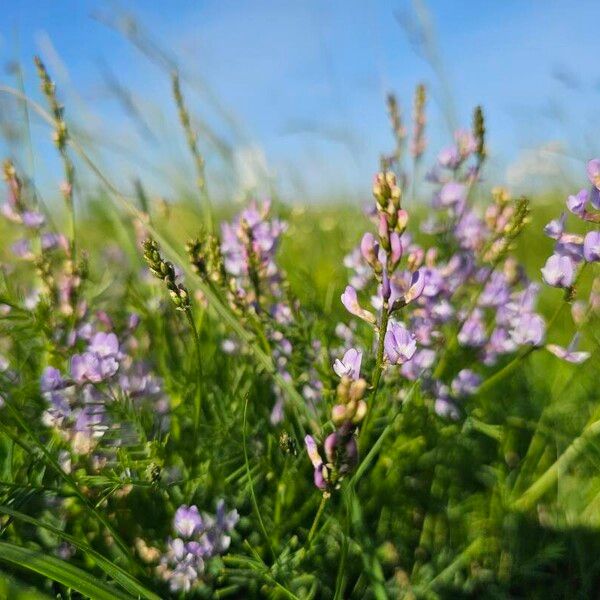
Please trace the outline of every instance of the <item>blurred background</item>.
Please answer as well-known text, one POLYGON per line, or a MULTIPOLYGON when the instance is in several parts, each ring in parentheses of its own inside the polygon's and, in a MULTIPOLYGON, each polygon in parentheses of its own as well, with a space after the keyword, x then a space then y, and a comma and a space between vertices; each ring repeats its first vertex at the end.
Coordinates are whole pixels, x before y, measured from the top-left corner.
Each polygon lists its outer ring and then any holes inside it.
MULTIPOLYGON (((168 2, 68 0, 25 0, 3 3, 0 36, 1 84, 41 99, 32 57, 40 54, 55 79, 70 123, 88 150, 125 189, 139 176, 153 192, 172 199, 193 189, 193 172, 170 91, 170 72, 178 70, 206 160, 212 195, 229 199, 241 198, 250 191, 268 193, 275 188, 281 197, 297 204, 368 198, 372 173, 377 169, 380 154, 393 146, 385 105, 386 92, 396 92, 405 122, 410 119, 414 86, 423 81, 429 88, 427 136, 430 144, 424 163, 429 165, 457 127, 470 127, 472 107, 481 103, 486 113, 490 154, 487 179, 510 185, 517 192, 547 189, 562 191, 573 185, 570 175, 580 177, 585 160, 600 153, 596 125, 600 118, 599 5, 598 0, 507 1, 307 0, 300 2, 276 0, 172 0, 168 2)), ((1 152, 15 157, 41 190, 57 188, 59 171, 47 128, 27 105, 4 93, 0 95, 1 152)))

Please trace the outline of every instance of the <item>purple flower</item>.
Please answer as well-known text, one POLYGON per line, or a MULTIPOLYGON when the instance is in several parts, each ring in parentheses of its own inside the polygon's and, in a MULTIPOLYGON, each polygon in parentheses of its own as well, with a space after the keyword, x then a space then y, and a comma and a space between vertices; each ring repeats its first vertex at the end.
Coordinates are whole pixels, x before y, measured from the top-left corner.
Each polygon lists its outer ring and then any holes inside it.
POLYGON ((64 388, 65 382, 59 370, 50 366, 45 368, 41 375, 40 386, 42 392, 48 392, 58 390, 64 388))
POLYGON ((546 225, 544 229, 544 233, 549 237, 556 240, 560 239, 564 232, 564 228, 566 219, 566 213, 562 212, 559 219, 552 220, 546 225))
POLYGON ((193 586, 204 572, 204 561, 197 551, 197 545, 194 543, 186 543, 179 538, 168 541, 167 551, 162 559, 158 570, 164 579, 169 582, 169 587, 172 592, 176 592, 181 591, 185 593, 189 592, 193 586))
POLYGON ((485 240, 486 232, 486 227, 483 221, 472 211, 466 211, 458 222, 455 228, 455 234, 462 248, 474 250, 480 247, 485 240))
POLYGON ((314 468, 314 482, 316 487, 322 490, 325 490, 327 486, 327 482, 328 472, 318 451, 316 443, 312 436, 308 435, 305 438, 305 443, 308 455, 314 468))
POLYGON ((74 355, 71 360, 71 375, 77 384, 82 384, 87 382, 98 383, 109 378, 117 372, 119 364, 115 358, 111 356, 104 358, 97 354, 92 352, 84 352, 86 353, 74 355))
POLYGON ((458 335, 458 341, 463 346, 477 347, 483 345, 486 340, 486 334, 485 325, 483 321, 483 315, 480 309, 474 309, 465 321, 458 335))
POLYGON ((564 233, 562 235, 555 245, 554 253, 558 255, 570 257, 575 263, 581 261, 583 257, 583 243, 584 239, 582 235, 568 233, 564 233))
POLYGON ((518 318, 515 323, 510 335, 513 341, 518 345, 529 345, 538 346, 542 345, 545 334, 545 323, 542 317, 534 313, 525 313, 518 318))
POLYGON ((413 334, 408 331, 401 323, 391 322, 385 335, 384 342, 385 355, 390 363, 401 365, 412 358, 416 351, 416 340, 413 334))
POLYGON ((22 238, 13 243, 11 247, 13 254, 19 258, 27 260, 32 260, 34 257, 32 250, 30 241, 26 238, 22 238))
POLYGON ((459 150, 456 146, 451 146, 442 150, 438 155, 438 161, 441 166, 447 168, 454 169, 460 164, 461 158, 459 150))
POLYGON ((192 538, 196 533, 200 532, 203 526, 203 520, 199 513, 198 508, 194 505, 190 506, 182 505, 177 510, 174 516, 173 523, 173 527, 176 532, 185 538, 192 538))
POLYGON ((574 214, 581 217, 585 214, 586 210, 586 205, 589 199, 589 193, 587 189, 582 189, 575 195, 569 195, 566 204, 568 209, 574 214))
POLYGON ((411 360, 404 363, 401 367, 401 372, 403 376, 412 381, 414 381, 420 377, 424 371, 430 368, 434 363, 436 356, 436 352, 428 348, 424 348, 417 351, 411 360))
POLYGON ((341 297, 341 300, 346 309, 352 314, 372 324, 376 324, 376 319, 374 314, 362 308, 361 307, 358 301, 356 290, 351 286, 347 286, 341 297))
POLYGON ((444 206, 462 206, 466 199, 466 193, 467 189, 465 185, 455 182, 448 182, 442 188, 439 197, 440 203, 444 206))
POLYGON ((41 214, 37 212, 33 211, 25 211, 22 215, 22 221, 24 226, 30 228, 35 229, 41 227, 45 221, 45 217, 41 214))
POLYGON ((450 397, 448 386, 437 381, 433 382, 433 392, 435 397, 434 408, 437 415, 444 418, 448 418, 452 420, 458 420, 460 414, 456 405, 450 397))
POLYGON ((600 231, 591 231, 586 234, 584 239, 583 248, 583 254, 586 261, 591 262, 596 262, 600 261, 600 231))
POLYGON ((410 286, 408 290, 403 297, 405 304, 408 304, 414 300, 418 299, 423 293, 425 286, 425 276, 424 272, 420 269, 416 270, 418 271, 413 272, 410 286))
POLYGON ((374 265, 378 261, 379 248, 379 244, 377 243, 373 234, 367 231, 364 235, 361 241, 360 248, 361 253, 363 257, 370 265, 374 265))
POLYGON ((486 307, 502 306, 509 302, 510 294, 510 290, 505 276, 502 272, 494 271, 491 275, 489 280, 486 284, 484 289, 479 299, 479 305, 486 307))
POLYGON ((547 259, 544 267, 541 270, 544 281, 549 285, 556 287, 569 287, 573 283, 575 275, 575 269, 572 259, 568 256, 562 256, 554 254, 547 259))
POLYGON ((353 380, 359 380, 362 357, 362 351, 358 350, 354 348, 350 348, 344 355, 343 360, 336 359, 333 368, 336 374, 340 377, 346 376, 353 380))
POLYGON ((481 383, 481 378, 479 375, 468 369, 462 369, 457 375, 451 384, 452 393, 457 397, 463 397, 471 395, 476 392, 477 389, 481 383))
POLYGON ((579 334, 576 334, 572 339, 568 347, 565 348, 554 344, 547 344, 546 349, 557 357, 571 363, 578 364, 587 360, 592 355, 588 352, 582 351, 577 351, 579 339, 579 334))
POLYGON ((596 188, 600 190, 600 159, 591 159, 587 164, 587 172, 589 180, 596 188))
POLYGON ((88 351, 94 353, 103 358, 110 357, 117 357, 119 352, 119 345, 117 336, 113 333, 97 332, 92 338, 88 347, 88 351))

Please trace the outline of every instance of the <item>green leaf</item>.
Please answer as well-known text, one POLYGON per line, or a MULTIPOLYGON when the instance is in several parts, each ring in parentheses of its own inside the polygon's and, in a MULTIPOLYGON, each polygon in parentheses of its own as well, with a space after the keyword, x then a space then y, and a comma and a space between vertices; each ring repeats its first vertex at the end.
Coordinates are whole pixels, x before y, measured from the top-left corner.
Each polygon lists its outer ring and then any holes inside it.
POLYGON ((43 552, 21 547, 5 542, 0 542, 0 561, 8 563, 37 573, 72 589, 93 600, 130 600, 135 597, 120 592, 113 587, 98 580, 98 578, 60 559, 50 556, 43 552))
POLYGON ((137 597, 149 600, 160 600, 160 597, 148 590, 133 577, 120 567, 116 565, 96 551, 87 544, 51 525, 5 506, 0 506, 0 513, 6 514, 22 521, 47 530, 65 540, 92 558, 103 571, 117 583, 130 593, 137 597))

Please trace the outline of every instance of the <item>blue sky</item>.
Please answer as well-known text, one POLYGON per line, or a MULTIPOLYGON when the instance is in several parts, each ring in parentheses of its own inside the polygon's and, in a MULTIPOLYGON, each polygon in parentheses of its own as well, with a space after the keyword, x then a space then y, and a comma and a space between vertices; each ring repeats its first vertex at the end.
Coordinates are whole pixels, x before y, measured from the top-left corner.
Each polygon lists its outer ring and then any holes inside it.
MULTIPOLYGON (((596 133, 600 114, 599 3, 595 0, 541 2, 537 0, 427 1, 426 6, 435 30, 435 43, 443 72, 442 78, 415 47, 401 21, 415 17, 415 5, 408 0, 355 1, 351 0, 241 0, 102 2, 87 0, 25 0, 5 4, 0 29, 0 59, 2 84, 14 85, 14 78, 4 66, 17 59, 24 67, 26 92, 39 99, 31 56, 40 53, 54 74, 74 125, 99 144, 98 158, 123 184, 140 175, 153 190, 172 196, 191 171, 170 98, 168 76, 120 35, 97 19, 98 14, 119 19, 124 13, 132 15, 182 70, 185 91, 194 114, 208 124, 231 151, 238 176, 233 176, 212 145, 203 144, 214 189, 220 182, 235 179, 229 190, 253 183, 253 173, 266 171, 289 198, 300 201, 314 197, 366 195, 381 152, 392 147, 383 98, 389 89, 396 92, 408 117, 415 83, 423 80, 432 89, 427 136, 436 148, 449 141, 448 106, 454 106, 455 122, 468 127, 473 106, 482 103, 487 114, 492 174, 520 188, 551 180, 557 168, 573 172, 588 157, 600 151, 596 133), (125 91, 129 108, 114 96, 115 82, 125 91)), ((58 175, 45 129, 34 121, 35 171, 39 186, 53 185, 58 175)), ((3 152, 13 152, 26 165, 30 162, 22 144, 10 149, 4 145, 3 152)), ((10 118, 19 123, 21 112, 10 118)))

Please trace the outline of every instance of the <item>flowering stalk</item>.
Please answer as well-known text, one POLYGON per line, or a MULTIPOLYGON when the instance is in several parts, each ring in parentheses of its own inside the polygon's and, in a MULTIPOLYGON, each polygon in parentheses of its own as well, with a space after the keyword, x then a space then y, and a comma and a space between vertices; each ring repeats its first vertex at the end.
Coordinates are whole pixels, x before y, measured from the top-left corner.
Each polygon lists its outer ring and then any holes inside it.
POLYGON ((41 89, 48 102, 54 122, 54 128, 53 139, 62 159, 64 174, 64 182, 61 189, 67 208, 70 224, 70 254, 74 272, 76 268, 76 221, 74 199, 75 169, 68 151, 69 133, 67 125, 64 119, 64 107, 59 104, 56 94, 56 87, 49 75, 43 63, 39 57, 35 57, 35 63, 41 83, 41 89))
POLYGON ((213 219, 213 212, 210 197, 207 191, 205 169, 205 162, 198 148, 197 141, 197 135, 193 129, 190 116, 185 103, 181 89, 179 76, 177 72, 172 73, 172 89, 177 108, 180 121, 185 133, 188 147, 193 158, 196 171, 196 183, 203 205, 207 222, 208 229, 212 232, 214 228, 213 219))

